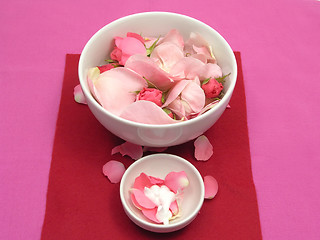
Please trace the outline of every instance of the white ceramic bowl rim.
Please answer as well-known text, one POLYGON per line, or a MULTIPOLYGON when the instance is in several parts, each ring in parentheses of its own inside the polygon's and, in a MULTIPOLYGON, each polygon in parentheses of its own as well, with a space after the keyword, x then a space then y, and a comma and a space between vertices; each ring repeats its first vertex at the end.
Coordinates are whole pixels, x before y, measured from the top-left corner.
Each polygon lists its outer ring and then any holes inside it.
MULTIPOLYGON (((111 113, 102 107, 93 97, 90 92, 85 86, 86 79, 82 79, 82 74, 81 70, 83 70, 83 65, 85 60, 84 57, 90 46, 95 40, 97 38, 108 28, 119 23, 127 21, 134 16, 145 15, 145 16, 149 15, 154 17, 158 14, 177 15, 183 18, 190 20, 195 21, 202 25, 204 28, 208 28, 208 30, 216 32, 219 38, 226 42, 227 47, 232 53, 233 51, 230 46, 222 36, 215 30, 208 25, 194 18, 184 15, 176 13, 168 12, 163 12, 155 11, 153 12, 146 12, 138 13, 126 16, 118 19, 106 25, 96 32, 90 39, 85 46, 82 52, 80 57, 78 70, 79 74, 80 82, 85 96, 91 100, 96 107, 109 116, 119 121, 138 127, 144 127, 148 126, 156 129, 159 128, 168 128, 168 129, 177 127, 177 125, 182 126, 187 126, 197 121, 199 121, 206 116, 208 112, 189 120, 176 123, 172 124, 148 124, 140 123, 128 120, 115 115, 111 113)), ((231 85, 230 85, 228 90, 225 95, 217 105, 222 105, 229 97, 232 93, 236 83, 236 81, 231 81, 231 85)), ((235 67, 234 72, 231 73, 231 77, 237 77, 237 70, 235 67)), ((232 54, 233 61, 236 62, 235 56, 232 54)), ((209 110, 209 112, 214 111, 215 108, 209 110)))
MULTIPOLYGON (((202 204, 204 200, 204 185, 201 185, 201 193, 203 193, 199 196, 202 200, 196 207, 189 216, 183 219, 183 221, 171 223, 168 225, 158 224, 150 222, 147 221, 137 217, 135 214, 130 211, 127 211, 130 216, 134 218, 141 224, 156 229, 175 229, 181 225, 186 222, 189 222, 199 212, 202 206, 202 204)), ((154 154, 146 156, 136 161, 130 165, 124 174, 121 181, 120 186, 120 197, 122 202, 126 204, 126 202, 124 194, 122 190, 124 187, 126 177, 129 173, 131 168, 134 168, 136 164, 137 166, 142 161, 148 161, 148 157, 149 158, 153 156, 158 156, 169 157, 167 156, 175 157, 175 159, 182 162, 192 169, 197 178, 202 180, 202 176, 193 164, 179 156, 171 154, 157 153, 158 154, 154 154)))

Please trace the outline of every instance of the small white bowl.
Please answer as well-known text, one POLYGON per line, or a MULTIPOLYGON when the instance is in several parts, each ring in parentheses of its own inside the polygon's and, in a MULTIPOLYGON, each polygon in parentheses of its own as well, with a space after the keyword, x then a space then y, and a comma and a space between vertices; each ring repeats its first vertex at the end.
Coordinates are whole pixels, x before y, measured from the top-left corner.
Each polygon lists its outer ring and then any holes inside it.
POLYGON ((201 208, 204 200, 204 185, 202 177, 196 168, 188 161, 178 156, 169 154, 152 154, 144 157, 136 161, 127 169, 122 178, 120 186, 120 197, 125 212, 130 219, 137 225, 147 230, 160 233, 171 232, 181 229, 189 224, 194 220, 201 208), (182 202, 180 207, 181 215, 173 220, 167 225, 153 223, 144 216, 139 209, 136 208, 133 204, 130 197, 130 190, 132 187, 135 179, 143 172, 147 175, 164 179, 167 174, 173 171, 185 171, 186 174, 189 180, 189 186, 185 188, 182 202))
POLYGON ((108 24, 95 33, 87 43, 82 52, 79 62, 78 70, 80 83, 90 110, 97 119, 104 127, 117 136, 125 140, 142 146, 165 147, 181 144, 194 139, 209 129, 220 117, 226 108, 232 95, 236 83, 237 73, 237 63, 233 51, 227 42, 219 33, 209 26, 202 22, 193 18, 179 14, 166 12, 146 12, 127 16, 114 21, 108 24), (218 64, 221 68, 224 74, 232 73, 226 80, 223 91, 225 94, 222 100, 212 109, 202 115, 190 120, 179 123, 162 125, 142 124, 124 119, 113 114, 104 109, 93 97, 90 92, 87 81, 87 73, 89 68, 104 64, 106 59, 108 59, 113 46, 112 43, 115 36, 123 36, 128 32, 142 33, 146 36, 163 36, 173 29, 177 29, 181 34, 185 40, 189 37, 191 32, 199 33, 209 44, 212 48, 218 64))

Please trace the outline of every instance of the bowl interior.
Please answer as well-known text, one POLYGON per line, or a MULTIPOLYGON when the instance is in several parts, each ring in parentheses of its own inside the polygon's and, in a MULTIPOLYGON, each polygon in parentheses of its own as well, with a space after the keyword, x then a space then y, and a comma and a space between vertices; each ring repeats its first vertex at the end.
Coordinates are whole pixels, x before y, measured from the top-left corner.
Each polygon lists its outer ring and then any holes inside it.
POLYGON ((186 160, 177 156, 169 154, 154 154, 142 158, 131 165, 126 171, 122 178, 120 186, 120 195, 122 203, 129 217, 139 225, 148 229, 155 229, 155 230, 168 227, 173 229, 182 224, 191 222, 201 208, 204 198, 204 187, 202 177, 194 166, 186 160), (172 171, 185 171, 189 180, 189 186, 184 191, 184 196, 180 207, 181 215, 177 218, 172 220, 169 225, 165 225, 153 223, 146 218, 132 203, 130 197, 130 189, 131 189, 135 179, 137 177, 143 172, 148 175, 164 179, 167 174, 172 171))
POLYGON ((114 43, 114 36, 124 36, 128 32, 135 32, 140 34, 143 36, 150 36, 154 37, 163 36, 168 33, 171 29, 176 29, 181 33, 185 40, 188 38, 191 32, 196 32, 202 35, 213 49, 213 52, 217 59, 218 64, 222 69, 223 73, 226 74, 231 73, 229 80, 225 82, 224 91, 227 92, 229 88, 233 89, 237 73, 236 62, 232 49, 221 35, 213 29, 204 23, 193 18, 179 14, 164 12, 147 12, 127 16, 119 19, 105 26, 96 33, 88 42, 82 52, 79 64, 79 78, 85 94, 88 97, 92 100, 94 100, 89 91, 86 79, 87 72, 89 68, 94 67, 98 65, 105 64, 105 59, 108 59, 114 43))

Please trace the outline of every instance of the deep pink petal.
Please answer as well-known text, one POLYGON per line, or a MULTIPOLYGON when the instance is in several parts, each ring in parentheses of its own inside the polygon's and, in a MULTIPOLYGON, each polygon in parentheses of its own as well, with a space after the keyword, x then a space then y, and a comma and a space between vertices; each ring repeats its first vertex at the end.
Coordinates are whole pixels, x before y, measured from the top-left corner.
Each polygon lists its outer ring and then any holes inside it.
POLYGON ((96 93, 98 99, 103 108, 116 115, 120 115, 123 110, 129 105, 135 101, 136 97, 135 91, 139 91, 147 86, 146 80, 134 72, 128 69, 122 67, 118 67, 102 73, 97 79, 93 81, 94 89, 94 93, 96 93))
POLYGON ((144 192, 138 189, 131 189, 132 195, 133 195, 135 199, 137 204, 143 208, 148 209, 152 209, 156 207, 155 203, 152 202, 144 193, 144 192))
POLYGON ((80 84, 78 84, 78 85, 74 87, 74 98, 77 103, 83 104, 87 104, 86 100, 84 95, 80 84))
POLYGON ((160 185, 164 184, 164 180, 162 179, 150 176, 149 177, 152 184, 153 185, 160 185))
POLYGON ((155 60, 149 57, 141 55, 132 55, 126 62, 125 67, 130 69, 139 74, 139 75, 144 77, 158 88, 163 91, 167 90, 173 85, 173 81, 169 76, 169 74, 161 69, 155 61, 155 60))
POLYGON ((107 176, 111 183, 116 183, 120 182, 121 178, 125 171, 125 167, 124 166, 121 162, 117 161, 111 160, 104 165, 102 170, 104 175, 107 176))
POLYGON ((143 153, 142 146, 138 145, 128 142, 124 142, 124 143, 120 145, 115 147, 112 149, 111 154, 114 154, 119 152, 123 156, 127 155, 128 156, 135 160, 136 160, 142 157, 143 155, 143 153))
POLYGON ((142 191, 144 191, 145 186, 146 187, 149 188, 153 185, 154 185, 151 181, 150 177, 144 173, 141 173, 137 178, 136 177, 133 185, 133 188, 138 189, 142 191))
POLYGON ((157 212, 157 208, 152 208, 154 209, 142 209, 142 211, 143 215, 147 217, 150 220, 156 223, 161 223, 156 217, 157 212))
POLYGON ((195 149, 195 158, 199 161, 206 161, 212 156, 213 152, 213 148, 210 142, 206 136, 202 135, 196 139, 194 143, 195 149))
POLYGON ((179 171, 181 172, 170 172, 165 178, 164 183, 169 189, 175 193, 182 191, 183 189, 189 185, 189 181, 185 172, 183 171, 179 171))
POLYGON ((169 124, 176 123, 177 121, 169 117, 167 113, 166 113, 158 106, 154 103, 149 101, 141 100, 135 102, 131 104, 126 108, 123 111, 120 115, 122 118, 136 122, 148 124, 169 124))
POLYGON ((210 199, 214 198, 218 191, 218 184, 215 178, 211 176, 205 176, 204 179, 205 194, 204 198, 206 199, 210 199))
POLYGON ((127 35, 127 37, 132 37, 137 39, 142 43, 146 42, 145 41, 144 38, 140 35, 136 33, 130 32, 128 32, 127 35))

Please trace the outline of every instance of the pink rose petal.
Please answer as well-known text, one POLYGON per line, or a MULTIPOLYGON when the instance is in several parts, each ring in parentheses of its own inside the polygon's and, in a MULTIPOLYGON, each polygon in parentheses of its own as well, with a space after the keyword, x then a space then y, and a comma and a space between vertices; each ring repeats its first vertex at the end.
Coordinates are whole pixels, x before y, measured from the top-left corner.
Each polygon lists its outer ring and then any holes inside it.
POLYGON ((157 208, 152 208, 154 209, 142 209, 142 211, 143 215, 147 217, 150 220, 156 223, 161 223, 156 217, 157 212, 157 208))
POLYGON ((74 87, 74 98, 77 103, 83 104, 87 104, 86 100, 84 95, 80 84, 78 84, 78 85, 74 87))
POLYGON ((135 203, 137 203, 140 207, 141 205, 141 209, 152 209, 156 207, 156 204, 151 201, 144 193, 144 192, 138 189, 133 189, 132 188, 131 193, 132 191, 131 198, 134 197, 135 199, 135 203))
POLYGON ((134 72, 128 69, 121 67, 117 67, 102 73, 99 76, 93 83, 95 88, 95 92, 101 105, 107 110, 112 113, 119 116, 124 109, 129 105, 135 101, 136 97, 135 91, 141 90, 147 86, 146 80, 134 72), (118 100, 121 99, 121 101, 118 100))
POLYGON ((161 44, 167 42, 173 43, 179 47, 179 48, 183 49, 184 45, 184 40, 182 36, 177 29, 173 29, 169 31, 164 38, 161 39, 158 44, 160 45, 161 44))
POLYGON ((167 72, 169 72, 173 65, 175 65, 180 59, 184 57, 184 53, 183 52, 178 46, 173 43, 169 42, 164 42, 166 43, 161 44, 154 49, 150 57, 159 59, 161 69, 162 69, 167 72))
POLYGON ((172 215, 177 215, 179 212, 179 207, 177 201, 176 200, 172 202, 170 206, 170 208, 169 208, 172 213, 172 215))
POLYGON ((151 188, 150 187, 154 184, 151 181, 149 176, 144 173, 142 173, 136 178, 135 179, 133 186, 134 189, 138 189, 142 191, 143 191, 145 187, 151 188))
POLYGON ((204 179, 205 194, 204 198, 206 199, 210 199, 214 198, 218 191, 218 184, 215 178, 211 176, 205 176, 204 179))
POLYGON ((132 70, 140 75, 144 77, 159 89, 163 91, 167 90, 173 85, 173 81, 169 76, 169 74, 161 69, 155 61, 155 60, 149 57, 141 55, 132 55, 127 61, 125 65, 125 67, 132 70))
POLYGON ((195 149, 195 158, 199 161, 206 161, 212 156, 213 152, 213 148, 207 137, 203 135, 201 135, 196 139, 194 143, 195 149))
POLYGON ((194 113, 200 112, 203 108, 205 104, 205 94, 204 92, 199 85, 194 82, 190 81, 188 84, 181 93, 181 99, 188 103, 193 112, 194 113))
POLYGON ((170 172, 165 178, 164 183, 169 189, 175 193, 182 191, 183 189, 189 185, 189 181, 185 172, 183 171, 179 171, 181 172, 170 172))
POLYGON ((113 148, 111 152, 111 156, 112 155, 116 153, 120 153, 123 156, 127 155, 128 156, 135 160, 136 160, 142 157, 143 155, 143 153, 142 146, 134 144, 129 142, 126 142, 122 144, 113 148))
POLYGON ((166 100, 162 107, 166 107, 167 106, 176 99, 187 85, 188 85, 189 81, 190 80, 182 80, 180 81, 179 81, 172 87, 168 93, 166 100))
POLYGON ((121 162, 113 160, 111 160, 104 165, 102 170, 104 175, 107 176, 111 183, 116 183, 120 182, 121 178, 125 171, 125 167, 124 166, 121 162))
POLYGON ((120 115, 122 118, 136 122, 148 124, 169 124, 176 123, 177 121, 173 119, 158 106, 154 103, 149 101, 141 100, 135 102, 131 104, 125 109, 123 111, 120 115))

